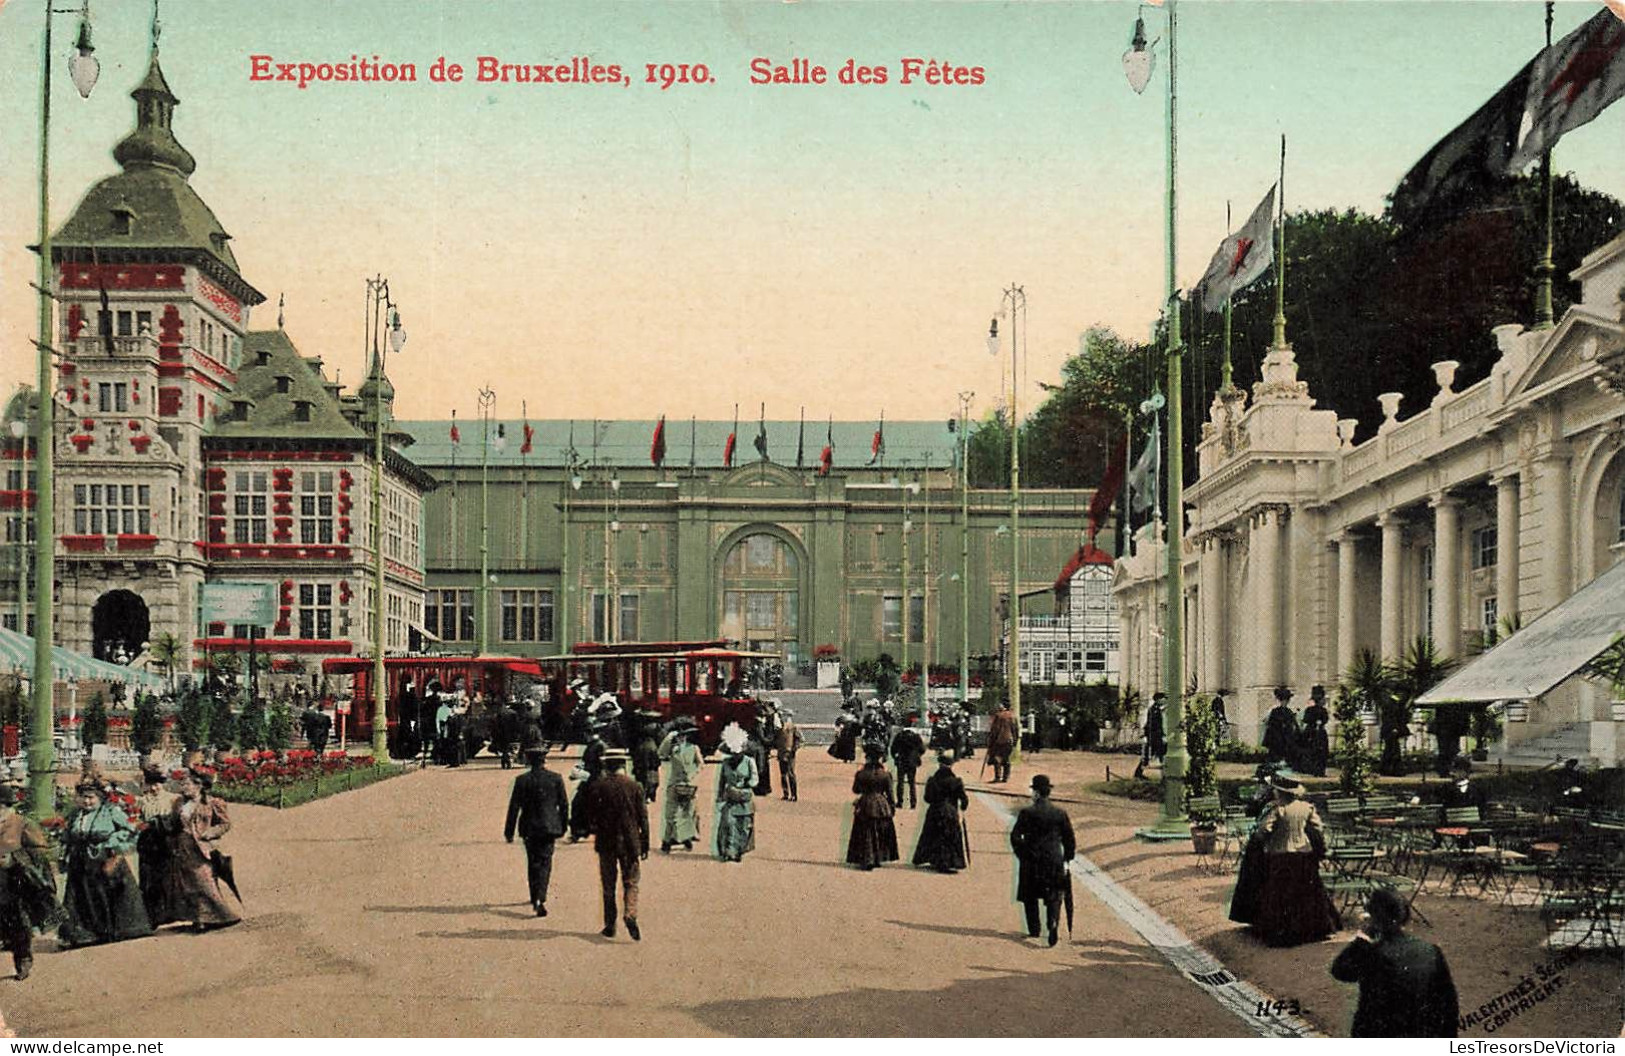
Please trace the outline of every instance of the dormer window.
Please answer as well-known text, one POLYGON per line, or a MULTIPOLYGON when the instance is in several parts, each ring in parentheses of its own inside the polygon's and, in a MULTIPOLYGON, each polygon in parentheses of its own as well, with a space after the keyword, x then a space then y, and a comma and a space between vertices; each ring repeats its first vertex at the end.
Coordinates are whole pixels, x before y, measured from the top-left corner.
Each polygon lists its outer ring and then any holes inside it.
POLYGON ((311 421, 312 409, 312 402, 304 400, 296 400, 294 403, 294 421, 307 422, 311 421))
POLYGON ((269 365, 271 356, 269 350, 261 349, 256 351, 256 366, 265 366, 269 365))
POLYGON ((111 209, 111 219, 112 233, 116 235, 129 235, 133 233, 133 221, 137 217, 126 201, 122 200, 111 209))
POLYGON ((232 403, 232 413, 235 420, 242 421, 248 421, 252 407, 252 402, 247 400, 234 400, 232 403))
POLYGON ((293 379, 287 375, 280 374, 275 376, 276 391, 281 394, 286 394, 291 392, 292 382, 293 379))

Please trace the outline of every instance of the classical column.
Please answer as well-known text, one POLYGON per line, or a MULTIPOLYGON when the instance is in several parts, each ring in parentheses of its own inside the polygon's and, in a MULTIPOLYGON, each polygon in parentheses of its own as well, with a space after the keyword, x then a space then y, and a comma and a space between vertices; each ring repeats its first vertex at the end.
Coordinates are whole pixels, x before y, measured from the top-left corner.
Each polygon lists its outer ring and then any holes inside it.
POLYGON ((1222 660, 1225 649, 1224 545, 1221 536, 1210 532, 1203 540, 1200 571, 1201 578, 1199 600, 1201 618, 1199 632, 1200 654, 1199 669, 1200 687, 1204 693, 1212 693, 1222 688, 1223 678, 1222 660))
POLYGON ((1548 610, 1568 597, 1572 587, 1571 546, 1572 501, 1569 456, 1565 453, 1554 453, 1540 461, 1540 474, 1542 492, 1541 507, 1546 522, 1542 540, 1543 562, 1547 567, 1543 577, 1542 601, 1548 610))
POLYGON ((1458 659, 1461 654, 1459 520, 1460 504, 1458 499, 1446 492, 1442 492, 1431 501, 1435 513, 1434 536, 1434 596, 1431 633, 1435 647, 1442 656, 1458 659))
POLYGON ((1520 609, 1519 559, 1520 541, 1519 518, 1519 490, 1520 478, 1514 474, 1506 474, 1494 479, 1496 490, 1496 514, 1497 560, 1495 577, 1498 615, 1505 616, 1516 614, 1520 609))
POLYGON ((1395 511, 1388 511, 1377 519, 1381 534, 1380 611, 1380 639, 1381 659, 1388 660, 1397 659, 1403 651, 1403 625, 1401 608, 1402 582, 1403 524, 1395 511))
POLYGON ((1281 647, 1280 591, 1281 510, 1266 507, 1253 516, 1250 527, 1250 557, 1254 607, 1252 636, 1256 643, 1254 685, 1272 686, 1279 684, 1281 647))
POLYGON ((1357 552, 1355 535, 1345 530, 1336 536, 1338 556, 1337 603, 1338 624, 1336 669, 1334 675, 1341 676, 1353 662, 1356 649, 1357 552))

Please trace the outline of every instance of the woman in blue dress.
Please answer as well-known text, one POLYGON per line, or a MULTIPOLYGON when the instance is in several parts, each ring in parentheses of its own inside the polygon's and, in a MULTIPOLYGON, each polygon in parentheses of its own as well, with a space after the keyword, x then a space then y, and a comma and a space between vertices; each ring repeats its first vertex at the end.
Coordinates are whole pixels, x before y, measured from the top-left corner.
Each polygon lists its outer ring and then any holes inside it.
POLYGON ((721 743, 726 756, 719 768, 718 792, 717 851, 720 860, 737 862, 742 860, 743 855, 754 848, 754 790, 759 777, 755 762, 746 752, 748 738, 744 730, 731 722, 721 735, 721 743))
POLYGON ((69 815, 61 839, 66 876, 64 903, 68 916, 58 932, 62 946, 71 947, 125 940, 153 934, 138 882, 127 858, 136 849, 137 833, 122 807, 108 802, 104 788, 95 780, 83 780, 76 789, 76 809, 69 815))

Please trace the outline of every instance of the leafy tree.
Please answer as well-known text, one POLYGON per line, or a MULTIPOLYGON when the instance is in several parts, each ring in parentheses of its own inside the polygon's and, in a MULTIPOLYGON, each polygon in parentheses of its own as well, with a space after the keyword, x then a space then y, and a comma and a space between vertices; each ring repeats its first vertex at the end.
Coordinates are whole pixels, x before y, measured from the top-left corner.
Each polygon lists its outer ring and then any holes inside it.
POLYGON ((88 700, 81 718, 80 743, 87 751, 91 745, 106 743, 108 726, 106 700, 102 692, 95 692, 88 700))
POLYGON ((144 756, 150 754, 162 740, 162 719, 159 713, 158 699, 153 693, 140 693, 137 699, 131 724, 131 744, 135 751, 144 756))
POLYGON ((170 632, 164 632, 155 636, 149 641, 148 650, 153 661, 159 664, 169 682, 171 691, 175 689, 175 671, 183 656, 184 646, 180 638, 170 632))
POLYGON ((233 745, 238 733, 237 726, 237 719, 233 712, 230 696, 224 693, 213 696, 209 727, 209 743, 216 749, 223 751, 229 750, 233 745))
POLYGON ((187 687, 181 692, 176 725, 176 733, 187 753, 199 751, 209 740, 210 728, 214 710, 214 700, 195 687, 187 687))

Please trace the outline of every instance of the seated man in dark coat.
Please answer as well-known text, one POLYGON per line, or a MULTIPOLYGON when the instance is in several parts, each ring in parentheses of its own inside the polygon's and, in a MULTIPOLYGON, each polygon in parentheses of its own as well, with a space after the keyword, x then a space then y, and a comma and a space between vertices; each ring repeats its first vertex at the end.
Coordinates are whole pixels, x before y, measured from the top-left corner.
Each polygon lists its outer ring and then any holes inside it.
POLYGON ((546 905, 555 841, 566 832, 569 816, 568 800, 562 776, 545 768, 547 748, 537 739, 524 745, 524 757, 530 769, 514 780, 504 830, 505 841, 512 843, 516 832, 523 838, 526 852, 530 902, 538 918, 547 916, 546 905))
POLYGON ((1049 946, 1057 945, 1062 901, 1071 886, 1066 864, 1075 857, 1075 835, 1069 816, 1049 801, 1051 782, 1044 774, 1032 778, 1034 802, 1020 811, 1010 835, 1011 846, 1019 864, 1017 899, 1023 903, 1029 937, 1039 937, 1039 901, 1045 903, 1049 946))
POLYGON ((1390 888, 1378 887, 1367 900, 1367 920, 1355 939, 1334 960, 1329 970, 1335 979, 1359 984, 1359 995, 1351 1031, 1351 1037, 1397 1038, 1402 1037, 1457 1037, 1458 1028, 1458 995, 1445 959, 1437 946, 1403 933, 1410 911, 1403 898, 1390 888))

